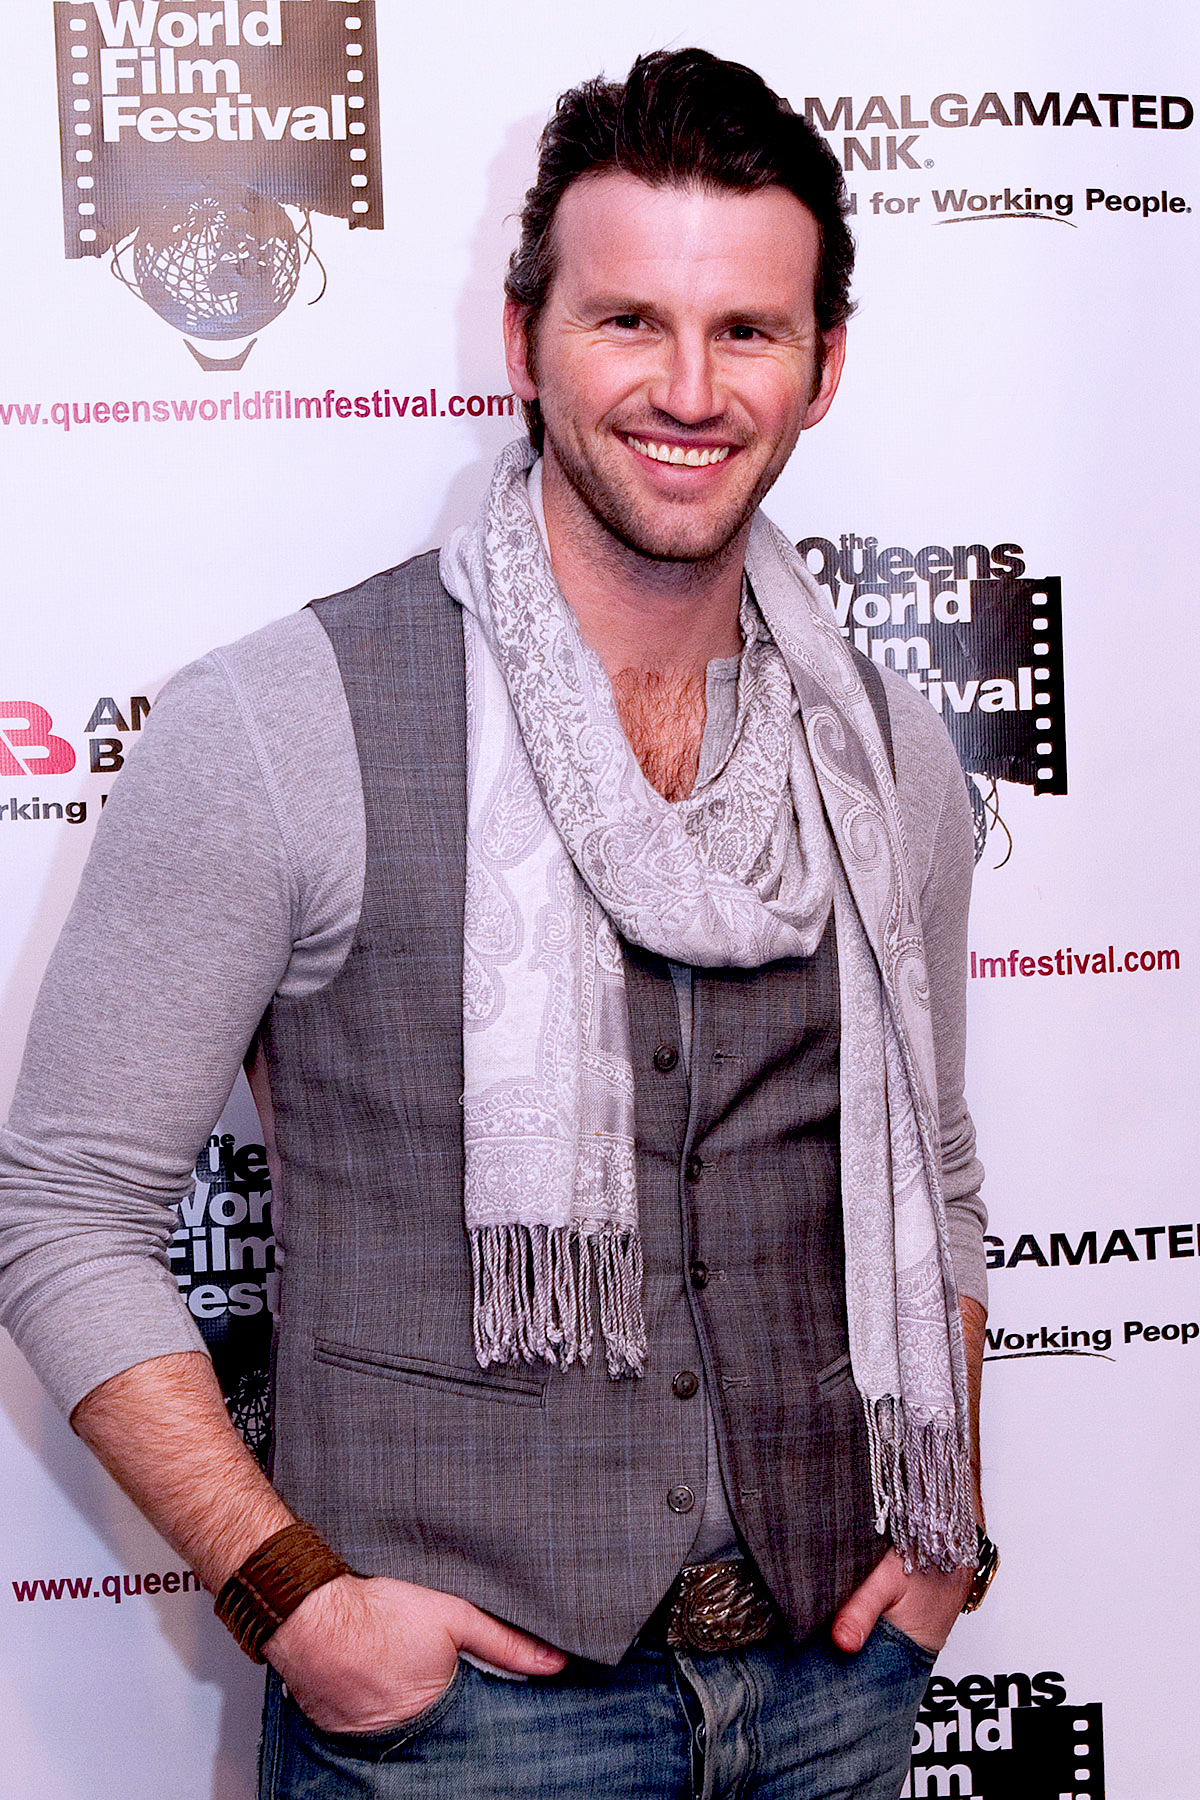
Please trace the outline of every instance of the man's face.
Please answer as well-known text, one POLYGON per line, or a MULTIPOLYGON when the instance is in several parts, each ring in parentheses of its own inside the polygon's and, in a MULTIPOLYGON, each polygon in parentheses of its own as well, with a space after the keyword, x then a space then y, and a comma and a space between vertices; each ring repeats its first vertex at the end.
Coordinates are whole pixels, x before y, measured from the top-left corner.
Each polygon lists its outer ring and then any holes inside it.
POLYGON ((681 187, 654 188, 629 175, 610 173, 578 180, 563 196, 554 224, 558 268, 529 353, 524 310, 509 303, 505 320, 510 380, 520 399, 539 399, 546 429, 546 494, 591 535, 599 528, 639 554, 661 560, 696 562, 717 556, 736 537, 785 465, 801 430, 822 418, 835 392, 844 354, 844 331, 827 335, 822 373, 813 298, 819 233, 809 209, 779 186, 752 193, 681 187))

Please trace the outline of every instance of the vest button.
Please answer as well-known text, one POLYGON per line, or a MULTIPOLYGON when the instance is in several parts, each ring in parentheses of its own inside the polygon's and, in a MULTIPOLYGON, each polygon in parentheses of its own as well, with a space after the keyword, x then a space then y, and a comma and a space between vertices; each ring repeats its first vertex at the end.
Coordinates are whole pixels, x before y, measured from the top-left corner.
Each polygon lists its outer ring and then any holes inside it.
POLYGON ((670 1489, 667 1496, 667 1505, 674 1513, 681 1514, 689 1512, 695 1506, 695 1494, 691 1487, 683 1483, 670 1489))
POLYGON ((700 1385, 699 1378, 693 1371, 685 1370, 676 1374, 672 1381, 672 1390, 675 1396, 682 1400, 690 1399, 697 1393, 700 1385))
POLYGON ((690 1264, 689 1273, 691 1284, 695 1289, 702 1289, 707 1286, 709 1279, 709 1268, 703 1261, 696 1260, 690 1264))
POLYGON ((653 1056, 653 1063, 656 1070, 662 1073, 668 1073, 676 1067, 679 1059, 679 1052, 673 1045, 663 1045, 656 1049, 653 1056))
POLYGON ((697 1154, 692 1154, 687 1158, 684 1171, 687 1180, 694 1183, 699 1180, 704 1167, 702 1159, 697 1154))

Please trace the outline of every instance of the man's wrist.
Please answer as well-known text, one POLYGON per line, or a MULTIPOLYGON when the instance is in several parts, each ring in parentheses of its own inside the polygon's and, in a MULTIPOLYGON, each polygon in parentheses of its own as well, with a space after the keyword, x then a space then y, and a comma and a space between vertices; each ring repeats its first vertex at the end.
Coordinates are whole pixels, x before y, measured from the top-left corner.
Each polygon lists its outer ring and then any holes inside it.
POLYGON ((275 1533, 248 1556, 222 1586, 214 1604, 214 1611, 253 1661, 264 1662, 263 1647, 278 1628, 313 1591, 342 1576, 356 1572, 309 1524, 294 1522, 275 1533))

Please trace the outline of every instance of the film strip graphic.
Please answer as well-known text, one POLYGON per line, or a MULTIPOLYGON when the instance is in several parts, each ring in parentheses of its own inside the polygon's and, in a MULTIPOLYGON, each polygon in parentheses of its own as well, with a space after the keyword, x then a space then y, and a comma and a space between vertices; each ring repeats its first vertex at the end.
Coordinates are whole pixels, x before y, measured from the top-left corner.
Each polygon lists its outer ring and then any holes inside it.
POLYGON ((927 1796, 952 1795, 958 1800, 1105 1800, 1102 1706, 1098 1703, 1081 1706, 1062 1704, 1009 1708, 959 1706, 942 1713, 922 1709, 916 1728, 916 1749, 900 1800, 926 1800, 927 1796))
POLYGON ((1010 575, 960 582, 952 604, 939 594, 932 606, 910 603, 916 617, 896 619, 894 601, 888 621, 853 629, 854 642, 877 662, 902 672, 941 714, 966 773, 1033 787, 1035 795, 1067 793, 1067 761, 1063 679, 1061 583, 1057 576, 1038 580, 1010 575))
POLYGON ((1040 580, 1007 576, 971 583, 971 620, 950 625, 934 623, 943 687, 942 715, 966 772, 1033 787, 1034 794, 1067 794, 1067 758, 1063 676, 1061 583, 1057 576, 1040 580))

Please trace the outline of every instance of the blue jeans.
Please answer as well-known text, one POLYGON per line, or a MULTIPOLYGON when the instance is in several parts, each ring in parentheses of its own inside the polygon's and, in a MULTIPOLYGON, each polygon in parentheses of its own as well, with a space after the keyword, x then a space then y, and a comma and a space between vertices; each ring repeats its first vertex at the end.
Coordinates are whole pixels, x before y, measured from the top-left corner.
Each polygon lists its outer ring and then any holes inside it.
POLYGON ((612 1800, 716 1800, 716 1796, 756 1796, 767 1800, 896 1800, 907 1772, 915 1717, 935 1658, 883 1621, 857 1656, 842 1655, 822 1631, 799 1645, 764 1645, 739 1653, 708 1656, 636 1647, 614 1668, 572 1659, 561 1675, 519 1683, 488 1675, 461 1660, 448 1692, 411 1722, 379 1734, 338 1737, 309 1723, 272 1674, 268 1683, 260 1773, 260 1800, 612 1800))

